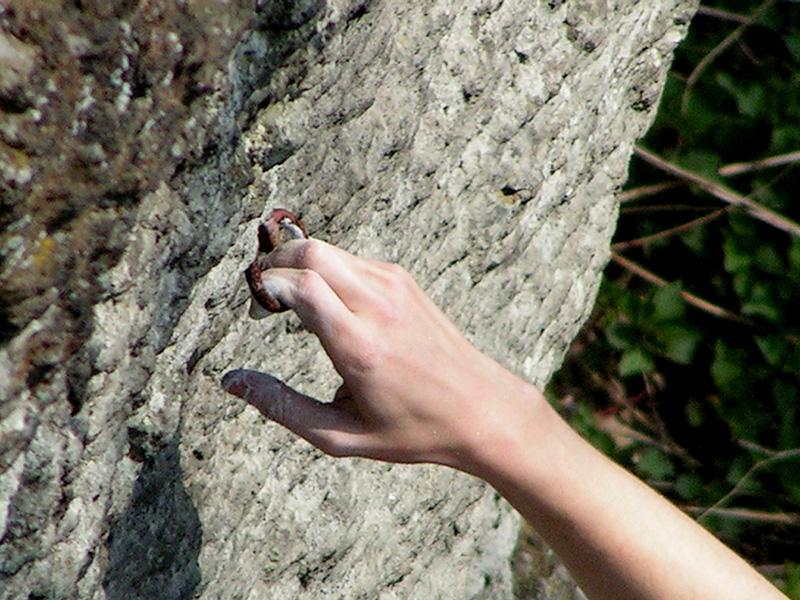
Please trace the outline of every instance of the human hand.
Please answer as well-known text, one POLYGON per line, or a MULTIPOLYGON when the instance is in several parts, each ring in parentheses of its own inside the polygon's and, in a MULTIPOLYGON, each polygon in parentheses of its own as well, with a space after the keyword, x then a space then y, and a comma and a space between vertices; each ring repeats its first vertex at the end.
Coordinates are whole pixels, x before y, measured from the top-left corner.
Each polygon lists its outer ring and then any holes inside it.
POLYGON ((269 418, 281 424, 332 456, 360 456, 395 462, 434 462, 476 473, 482 448, 497 441, 526 410, 519 399, 539 395, 535 388, 523 382, 473 347, 403 269, 395 265, 357 257, 317 239, 286 241, 270 254, 261 277, 265 289, 278 300, 295 311, 307 329, 317 335, 343 381, 332 402, 324 403, 308 397, 268 375, 246 370, 231 371, 223 379, 224 389, 248 401, 269 418))

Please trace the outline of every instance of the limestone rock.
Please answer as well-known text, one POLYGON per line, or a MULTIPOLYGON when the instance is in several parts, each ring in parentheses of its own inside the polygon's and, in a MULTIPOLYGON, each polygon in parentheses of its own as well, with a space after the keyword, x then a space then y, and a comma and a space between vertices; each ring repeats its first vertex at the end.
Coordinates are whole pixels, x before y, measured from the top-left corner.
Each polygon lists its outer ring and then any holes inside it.
POLYGON ((0 5, 0 577, 0 598, 254 598, 509 598, 511 590, 508 560, 517 536, 517 518, 498 496, 479 481, 444 469, 329 459, 219 390, 221 374, 238 366, 265 370, 310 394, 328 399, 338 383, 323 353, 290 313, 255 322, 247 317, 247 292, 241 272, 253 255, 257 221, 278 204, 300 213, 311 233, 351 251, 403 264, 480 349, 539 385, 547 381, 591 308, 616 218, 614 192, 623 184, 632 145, 651 122, 674 47, 682 37, 697 0, 647 2, 494 0, 393 2, 348 0, 55 1, 11 0, 0 5))

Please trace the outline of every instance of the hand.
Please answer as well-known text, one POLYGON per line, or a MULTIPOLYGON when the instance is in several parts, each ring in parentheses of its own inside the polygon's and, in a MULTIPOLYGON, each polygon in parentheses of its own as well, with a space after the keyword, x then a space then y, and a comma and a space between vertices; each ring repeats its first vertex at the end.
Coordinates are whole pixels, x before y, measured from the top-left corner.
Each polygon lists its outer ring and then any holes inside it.
POLYGON ((403 269, 395 265, 360 258, 316 239, 287 241, 270 254, 262 279, 266 290, 297 313, 307 329, 317 335, 343 381, 332 402, 323 403, 295 391, 273 377, 252 371, 232 371, 223 378, 223 388, 253 404, 266 416, 290 429, 327 453, 336 456, 360 456, 395 462, 434 462, 476 473, 482 448, 499 437, 526 411, 520 398, 541 398, 536 389, 515 377, 472 346, 403 269))

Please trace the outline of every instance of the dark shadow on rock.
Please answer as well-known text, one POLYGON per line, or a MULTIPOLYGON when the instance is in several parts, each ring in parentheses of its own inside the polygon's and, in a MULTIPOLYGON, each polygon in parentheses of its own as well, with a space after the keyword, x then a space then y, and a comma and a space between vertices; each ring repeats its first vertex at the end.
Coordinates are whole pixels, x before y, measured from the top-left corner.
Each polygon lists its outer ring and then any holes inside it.
POLYGON ((197 511, 183 486, 178 447, 173 444, 146 461, 136 482, 130 505, 126 513, 112 528, 107 541, 109 564, 102 584, 109 600, 183 600, 192 598, 201 578, 198 559, 202 543, 202 531, 197 511))

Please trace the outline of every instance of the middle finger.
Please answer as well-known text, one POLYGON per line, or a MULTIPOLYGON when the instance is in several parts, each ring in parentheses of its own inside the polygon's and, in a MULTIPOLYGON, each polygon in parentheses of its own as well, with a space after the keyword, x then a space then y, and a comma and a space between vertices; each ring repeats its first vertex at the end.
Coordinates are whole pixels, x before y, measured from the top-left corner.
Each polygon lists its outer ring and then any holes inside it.
POLYGON ((320 240, 311 238, 285 241, 266 257, 265 267, 273 268, 309 269, 320 275, 351 311, 358 312, 367 309, 370 304, 374 302, 378 293, 381 279, 379 262, 361 258, 320 240))

